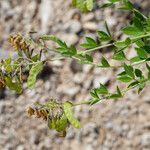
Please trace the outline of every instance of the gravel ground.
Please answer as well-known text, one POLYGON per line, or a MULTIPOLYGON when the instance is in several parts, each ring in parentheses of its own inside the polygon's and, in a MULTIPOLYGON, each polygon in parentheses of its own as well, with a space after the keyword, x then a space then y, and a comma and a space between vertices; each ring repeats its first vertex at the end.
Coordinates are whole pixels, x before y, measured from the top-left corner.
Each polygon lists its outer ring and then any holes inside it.
MULTIPOLYGON (((25 113, 25 107, 30 104, 36 101, 44 102, 53 97, 61 101, 70 100, 78 102, 86 99, 90 99, 89 91, 92 87, 96 87, 99 82, 107 85, 112 90, 117 82, 114 80, 116 75, 119 70, 101 70, 98 68, 94 68, 88 65, 81 65, 73 60, 66 60, 62 61, 56 61, 49 63, 47 67, 45 67, 37 82, 35 90, 28 90, 26 84, 24 84, 24 93, 19 96, 9 90, 1 91, 0 93, 0 97, 4 97, 0 101, 0 149, 5 150, 74 150, 78 149, 83 150, 150 150, 150 144, 150 86, 147 86, 140 96, 134 91, 129 91, 123 99, 116 101, 103 101, 97 105, 91 107, 83 106, 75 107, 74 112, 76 117, 81 120, 82 127, 79 131, 71 127, 68 130, 68 135, 64 138, 59 138, 56 132, 48 130, 46 123, 41 120, 28 118, 25 113)), ((26 33, 30 31, 37 31, 38 34, 45 33, 55 34, 70 44, 78 44, 83 41, 83 36, 87 36, 95 37, 95 31, 98 29, 103 29, 104 20, 107 20, 110 27, 116 38, 123 38, 123 36, 117 31, 126 24, 127 24, 131 14, 108 8, 104 10, 99 10, 96 5, 92 13, 82 14, 76 9, 70 7, 70 1, 58 0, 26 0, 22 1, 18 0, 0 0, 0 54, 1 54, 0 58, 3 58, 9 55, 13 55, 11 48, 7 41, 9 34, 16 32, 26 33)), ((135 5, 145 13, 150 12, 150 0, 135 0, 135 5)), ((99 58, 103 52, 109 59, 112 50, 108 49, 101 52, 95 53, 95 57, 99 58)), ((134 55, 130 49, 128 55, 130 56, 134 55)))

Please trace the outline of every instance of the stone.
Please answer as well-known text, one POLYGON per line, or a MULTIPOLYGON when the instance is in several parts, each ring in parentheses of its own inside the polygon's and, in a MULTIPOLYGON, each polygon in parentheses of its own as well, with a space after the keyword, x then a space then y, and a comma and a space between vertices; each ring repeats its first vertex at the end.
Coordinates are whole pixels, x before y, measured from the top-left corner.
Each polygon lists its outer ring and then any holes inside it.
POLYGON ((98 76, 94 77, 93 84, 95 88, 99 87, 99 83, 104 84, 104 85, 109 81, 110 77, 106 76, 102 75, 104 76, 98 76))
POLYGON ((71 33, 65 34, 67 33, 62 33, 59 35, 57 36, 61 38, 59 39, 63 39, 63 41, 66 41, 68 45, 73 45, 77 43, 78 41, 78 36, 75 34, 71 33))
POLYGON ((3 102, 0 102, 0 114, 4 113, 5 111, 5 106, 3 102))
POLYGON ((24 146, 22 145, 18 145, 16 149, 17 150, 25 150, 24 146))
POLYGON ((63 93, 69 96, 75 96, 80 90, 80 86, 70 86, 66 85, 62 85, 58 87, 56 91, 60 93, 63 93))
POLYGON ((76 73, 74 76, 73 81, 78 84, 80 84, 85 81, 86 75, 87 74, 80 73, 76 73))
POLYGON ((98 28, 97 24, 94 22, 87 22, 83 24, 83 27, 85 30, 96 31, 98 28))
POLYGON ((30 139, 29 139, 32 144, 39 144, 40 141, 38 140, 40 140, 39 137, 40 139, 39 134, 36 133, 36 131, 31 131, 30 134, 30 139))
POLYGON ((141 138, 141 144, 144 146, 149 146, 150 148, 150 133, 144 133, 141 138))
POLYGON ((66 94, 70 96, 74 96, 75 95, 80 91, 80 87, 78 86, 74 86, 76 87, 72 87, 65 89, 64 94, 66 94))
POLYGON ((71 128, 70 128, 67 133, 66 138, 70 140, 74 139, 75 137, 75 131, 71 128))
POLYGON ((87 22, 93 20, 94 18, 94 13, 89 13, 87 14, 83 14, 82 16, 82 20, 83 22, 87 22))
POLYGON ((71 71, 74 73, 81 72, 82 70, 82 65, 80 65, 77 61, 73 59, 70 64, 71 71))
POLYGON ((82 131, 82 135, 84 136, 88 136, 89 134, 93 134, 94 132, 95 136, 99 133, 97 133, 98 129, 99 129, 95 123, 89 122, 91 123, 86 124, 84 127, 82 131))
POLYGON ((50 81, 46 81, 44 84, 45 89, 48 91, 51 89, 51 85, 50 81))
POLYGON ((91 69, 92 71, 92 66, 88 64, 84 64, 83 67, 83 72, 86 73, 90 73, 91 69))
POLYGON ((117 24, 115 17, 109 16, 107 16, 106 21, 108 25, 108 26, 112 27, 117 24))
POLYGON ((94 147, 90 144, 88 144, 84 146, 84 149, 87 150, 94 150, 94 147))
POLYGON ((85 89, 89 89, 92 85, 92 77, 88 78, 87 78, 86 82, 83 83, 84 90, 85 89))
POLYGON ((51 16, 52 18, 54 11, 52 5, 52 0, 46 1, 48 0, 42 0, 40 7, 40 16, 39 14, 41 21, 41 27, 42 31, 40 32, 44 33, 48 32, 48 23, 50 19, 51 16))
POLYGON ((64 30, 68 33, 76 33, 80 32, 82 28, 81 23, 77 20, 72 20, 68 21, 68 22, 64 24, 63 30, 64 30))

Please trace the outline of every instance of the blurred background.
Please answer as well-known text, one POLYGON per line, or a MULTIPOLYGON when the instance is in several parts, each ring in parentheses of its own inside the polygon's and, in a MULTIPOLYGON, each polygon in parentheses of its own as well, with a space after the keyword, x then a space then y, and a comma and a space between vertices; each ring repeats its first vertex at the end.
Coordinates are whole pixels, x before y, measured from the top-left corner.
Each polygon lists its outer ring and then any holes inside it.
MULTIPOLYGON (((116 82, 115 77, 119 70, 103 70, 87 65, 80 65, 74 60, 67 59, 50 62, 44 68, 40 75, 36 84, 36 88, 32 90, 27 89, 27 85, 24 83, 24 92, 20 96, 9 90, 5 89, 0 91, 0 150, 78 150, 76 149, 85 150, 150 150, 150 84, 145 88, 143 92, 139 95, 133 90, 127 93, 123 99, 116 101, 103 101, 96 105, 89 108, 88 106, 79 106, 74 109, 75 116, 81 121, 82 127, 79 131, 71 127, 68 130, 67 136, 61 139, 55 131, 51 131, 47 128, 47 124, 41 120, 28 118, 25 113, 25 107, 36 101, 44 102, 53 97, 61 101, 69 100, 77 102, 90 99, 89 91, 93 87, 97 87, 100 82, 106 85, 112 90, 114 89, 116 82)), ((44 34, 53 34, 64 40, 69 44, 73 44, 77 46, 83 41, 83 37, 88 36, 96 38, 95 30, 104 30, 104 20, 106 20, 114 36, 119 39, 123 38, 122 34, 118 31, 129 22, 131 15, 129 12, 124 12, 110 8, 103 10, 98 8, 98 5, 95 6, 93 11, 85 14, 81 13, 78 9, 71 7, 71 0, 0 0, 0 59, 14 55, 12 48, 7 41, 7 39, 10 34, 19 32, 24 34, 30 31, 37 31, 37 35, 44 34)), ((131 0, 137 8, 145 14, 150 12, 150 0, 131 0)), ((111 55, 111 49, 108 49, 96 52, 94 57, 98 57, 103 53, 108 59, 111 55)), ((134 51, 128 50, 128 55, 132 56, 134 51)), ((101 4, 105 0, 99 0, 97 4, 101 4)))

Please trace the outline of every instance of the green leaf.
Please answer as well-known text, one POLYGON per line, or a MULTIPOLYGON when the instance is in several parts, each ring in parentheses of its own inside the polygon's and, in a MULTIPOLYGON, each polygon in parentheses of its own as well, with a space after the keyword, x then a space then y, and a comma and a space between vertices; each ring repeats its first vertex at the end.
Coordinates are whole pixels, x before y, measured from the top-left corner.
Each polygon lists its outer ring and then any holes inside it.
POLYGON ((92 105, 93 105, 99 102, 101 100, 99 99, 94 99, 90 100, 89 104, 92 105))
POLYGON ((126 57, 123 51, 118 51, 120 52, 115 52, 113 55, 113 59, 116 60, 117 60, 121 61, 126 59, 126 57))
POLYGON ((123 6, 119 9, 128 10, 133 10, 134 7, 132 3, 128 0, 122 0, 123 2, 123 6))
POLYGON ((104 8, 109 7, 120 1, 121 0, 107 0, 110 2, 105 3, 99 7, 104 8))
POLYGON ((122 96, 122 95, 121 91, 117 85, 117 93, 121 98, 122 96))
POLYGON ((112 94, 107 98, 111 99, 120 98, 122 97, 122 94, 118 86, 117 87, 117 92, 112 94))
POLYGON ((126 75, 122 75, 122 76, 117 77, 117 80, 119 80, 123 82, 127 83, 133 80, 132 79, 130 76, 126 75))
POLYGON ((60 119, 59 118, 56 122, 56 129, 55 127, 56 131, 61 132, 61 131, 65 131, 68 125, 68 122, 67 117, 63 114, 60 119))
POLYGON ((130 59, 130 61, 134 64, 144 61, 138 56, 136 56, 130 59))
POLYGON ((113 5, 113 3, 107 2, 109 3, 105 3, 100 6, 100 8, 105 8, 109 7, 113 5))
POLYGON ((141 21, 144 23, 147 19, 148 18, 136 9, 132 10, 134 11, 135 18, 136 17, 141 21))
POLYGON ((148 78, 150 81, 150 67, 146 62, 146 67, 148 71, 148 78))
POLYGON ((150 61, 150 57, 149 57, 144 61, 150 61))
POLYGON ((144 48, 135 48, 136 51, 138 56, 143 59, 146 59, 148 55, 148 54, 145 50, 144 48))
POLYGON ((131 83, 127 86, 129 87, 127 88, 134 87, 140 83, 137 81, 135 81, 131 83))
POLYGON ((38 54, 34 55, 31 59, 33 60, 31 61, 37 62, 40 58, 40 54, 38 54))
POLYGON ((144 49, 146 51, 148 55, 149 53, 150 55, 150 45, 146 45, 140 48, 144 49))
POLYGON ((90 95, 95 99, 99 99, 99 97, 97 93, 96 89, 92 89, 90 92, 90 95))
POLYGON ((96 41, 90 37, 86 37, 86 42, 80 45, 83 47, 87 49, 89 49, 97 47, 98 45, 96 41))
POLYGON ((106 59, 102 56, 101 63, 101 64, 97 66, 105 68, 110 67, 110 65, 106 59))
POLYGON ((61 40, 55 36, 51 35, 44 35, 40 37, 40 39, 45 40, 50 40, 57 43, 60 47, 67 48, 67 47, 66 43, 61 40))
POLYGON ((150 79, 150 72, 149 71, 147 76, 149 81, 150 79))
POLYGON ((123 33, 124 33, 131 36, 138 36, 143 35, 143 31, 142 31, 135 27, 131 26, 128 26, 122 29, 123 33))
POLYGON ((142 72, 140 69, 135 69, 135 73, 136 77, 142 78, 143 77, 142 72))
POLYGON ((146 31, 149 32, 150 32, 150 16, 146 21, 146 31))
POLYGON ((121 48, 128 47, 131 43, 131 39, 129 38, 125 39, 127 40, 115 42, 114 45, 119 48, 121 48))
POLYGON ((123 75, 127 75, 125 71, 123 71, 117 75, 118 77, 123 75))
POLYGON ((145 83, 140 83, 139 85, 138 94, 143 90, 146 85, 145 83))
POLYGON ((142 47, 146 44, 141 40, 143 39, 140 39, 135 42, 138 47, 142 47))
POLYGON ((77 0, 72 0, 72 5, 75 6, 77 5, 77 0))
POLYGON ((144 27, 140 19, 136 17, 133 18, 133 23, 135 27, 139 29, 141 31, 145 30, 144 29, 144 27))
POLYGON ((76 128, 80 128, 81 127, 79 121, 76 119, 74 117, 71 110, 72 106, 73 105, 69 102, 65 102, 63 106, 64 110, 64 112, 67 118, 72 125, 76 128))
POLYGON ((90 64, 94 61, 93 60, 92 56, 91 56, 87 54, 79 54, 75 55, 75 56, 81 64, 90 64))
POLYGON ((86 5, 88 10, 91 11, 93 8, 93 0, 86 0, 86 5))
POLYGON ((29 78, 28 76, 27 83, 28 87, 32 89, 34 87, 36 80, 36 78, 40 71, 42 70, 43 66, 43 62, 38 62, 34 65, 33 65, 29 73, 29 78))
POLYGON ((10 89, 15 91, 19 94, 23 93, 22 92, 22 86, 20 82, 19 81, 18 79, 17 81, 17 77, 14 82, 13 79, 10 77, 12 76, 5 76, 5 82, 6 84, 9 88, 10 89))
POLYGON ((40 37, 40 39, 45 40, 51 40, 57 43, 59 47, 58 46, 55 50, 65 56, 71 57, 75 55, 76 55, 77 51, 75 47, 76 46, 70 45, 72 46, 67 46, 67 44, 58 38, 52 35, 44 35, 40 37))
POLYGON ((125 71, 130 77, 134 78, 134 70, 132 66, 128 65, 127 66, 124 62, 124 67, 125 71))
POLYGON ((5 71, 11 72, 13 68, 11 64, 11 58, 8 58, 4 60, 4 67, 5 71))
POLYGON ((116 2, 120 2, 120 0, 109 0, 109 2, 116 3, 116 2))
POLYGON ((55 129, 56 127, 56 123, 57 119, 55 118, 49 119, 48 117, 48 125, 49 129, 55 129))
POLYGON ((108 94, 108 90, 106 86, 102 84, 100 84, 100 87, 95 89, 97 94, 108 94))
POLYGON ((51 35, 43 35, 39 38, 45 41, 51 40, 55 42, 58 42, 58 40, 55 36, 51 35))
POLYGON ((85 12, 86 10, 87 12, 87 5, 86 0, 73 0, 72 2, 74 6, 80 9, 80 10, 85 12))
POLYGON ((150 73, 150 67, 146 62, 146 67, 150 73))
POLYGON ((110 37, 112 37, 110 30, 106 21, 105 22, 105 27, 107 32, 110 37))
POLYGON ((106 32, 102 31, 97 31, 99 39, 102 41, 109 41, 113 39, 109 36, 111 35, 108 35, 106 32))

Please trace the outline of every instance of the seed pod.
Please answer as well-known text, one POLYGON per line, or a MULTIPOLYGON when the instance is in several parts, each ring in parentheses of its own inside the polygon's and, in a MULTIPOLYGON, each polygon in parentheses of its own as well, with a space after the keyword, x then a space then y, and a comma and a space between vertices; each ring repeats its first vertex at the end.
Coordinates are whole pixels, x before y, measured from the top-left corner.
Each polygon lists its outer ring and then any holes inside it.
POLYGON ((16 34, 18 35, 11 35, 8 40, 12 45, 16 51, 22 50, 23 51, 29 51, 29 46, 24 39, 20 34, 16 34))
POLYGON ((1 77, 0 80, 0 88, 1 90, 4 86, 5 88, 5 82, 1 77))
POLYGON ((35 111, 32 107, 29 106, 26 110, 27 114, 30 116, 34 115, 35 111))
POLYGON ((40 111, 37 109, 35 109, 34 114, 36 118, 40 118, 41 116, 40 111))
POLYGON ((43 120, 47 120, 48 113, 47 112, 45 109, 40 109, 39 112, 41 116, 43 119, 43 120))
POLYGON ((59 135, 59 137, 65 137, 66 135, 66 130, 62 131, 58 133, 59 135))

